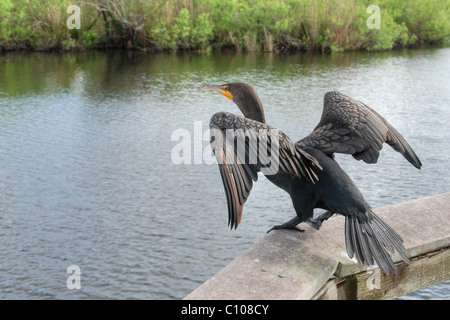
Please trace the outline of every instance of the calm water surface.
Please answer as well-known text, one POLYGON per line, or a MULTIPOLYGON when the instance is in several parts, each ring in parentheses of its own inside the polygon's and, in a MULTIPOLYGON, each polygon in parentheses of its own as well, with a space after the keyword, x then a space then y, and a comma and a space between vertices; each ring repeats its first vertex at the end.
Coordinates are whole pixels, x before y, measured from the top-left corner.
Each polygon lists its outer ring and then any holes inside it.
MULTIPOLYGON (((383 115, 403 134, 419 156, 424 166, 419 172, 388 146, 382 150, 379 165, 367 165, 347 156, 337 156, 338 161, 356 182, 372 207, 377 207, 450 191, 448 167, 450 152, 448 139, 450 112, 450 48, 382 53, 354 53, 316 56, 306 55, 247 55, 221 54, 184 56, 94 52, 78 54, 9 54, 0 56, 0 298, 5 299, 125 299, 181 299, 261 238, 270 227, 293 217, 290 198, 263 178, 257 182, 246 205, 243 222, 237 230, 228 230, 226 200, 217 166, 205 164, 175 165, 171 160, 171 150, 179 141, 172 141, 171 136, 176 129, 186 129, 191 135, 192 148, 206 148, 208 143, 194 135, 194 122, 202 125, 202 133, 206 131, 211 115, 218 111, 239 112, 234 104, 220 95, 200 90, 202 83, 249 82, 260 92, 269 125, 280 128, 295 141, 309 133, 320 119, 324 92, 337 89, 365 102, 383 115), (81 290, 69 290, 66 285, 67 269, 71 264, 81 267, 81 290)), ((404 298, 410 299, 450 298, 450 284, 445 283, 404 298)))

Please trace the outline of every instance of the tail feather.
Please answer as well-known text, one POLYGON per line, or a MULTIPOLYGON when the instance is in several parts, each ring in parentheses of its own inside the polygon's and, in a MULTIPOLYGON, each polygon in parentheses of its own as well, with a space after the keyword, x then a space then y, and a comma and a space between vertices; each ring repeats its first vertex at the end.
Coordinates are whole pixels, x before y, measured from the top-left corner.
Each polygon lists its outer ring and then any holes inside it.
POLYGON ((396 232, 370 210, 366 215, 347 215, 345 222, 345 239, 348 257, 352 258, 354 255, 361 264, 372 265, 376 262, 382 271, 386 274, 390 272, 396 273, 397 271, 391 256, 396 250, 405 262, 410 263, 405 251, 403 244, 403 240, 397 232, 396 232))

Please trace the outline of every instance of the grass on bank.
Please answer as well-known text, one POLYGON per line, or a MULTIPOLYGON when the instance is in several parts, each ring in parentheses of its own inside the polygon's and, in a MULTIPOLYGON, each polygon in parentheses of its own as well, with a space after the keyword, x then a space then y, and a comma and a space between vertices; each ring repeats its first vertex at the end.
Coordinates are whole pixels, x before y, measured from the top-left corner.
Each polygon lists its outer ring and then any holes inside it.
POLYGON ((0 50, 69 50, 117 47, 152 51, 207 50, 214 48, 232 48, 237 51, 317 51, 321 52, 359 50, 386 50, 424 45, 435 45, 446 44, 450 35, 450 0, 413 0, 407 1, 385 0, 229 0, 87 0, 70 2, 63 0, 0 0, 0 50), (67 13, 67 7, 72 4, 78 5, 81 9, 81 29, 69 29, 65 24, 71 13, 67 13), (374 3, 380 8, 380 29, 369 29, 366 22, 373 14, 366 9, 374 3))

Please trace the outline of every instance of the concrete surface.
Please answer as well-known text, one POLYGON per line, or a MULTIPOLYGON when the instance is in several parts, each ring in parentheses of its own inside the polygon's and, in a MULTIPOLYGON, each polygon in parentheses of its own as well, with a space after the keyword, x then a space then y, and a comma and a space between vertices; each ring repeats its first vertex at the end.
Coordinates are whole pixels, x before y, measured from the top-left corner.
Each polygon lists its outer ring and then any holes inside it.
MULTIPOLYGON (((318 231, 302 223, 303 233, 286 230, 274 230, 191 293, 184 299, 234 299, 238 300, 283 299, 311 299, 324 284, 333 276, 342 277, 363 271, 368 268, 347 257, 344 236, 344 217, 338 216, 327 220, 318 231)), ((375 209, 374 212, 378 215, 403 237, 407 254, 410 258, 418 256, 450 246, 450 192, 375 209)), ((394 261, 401 261, 400 257, 394 255, 394 261)))

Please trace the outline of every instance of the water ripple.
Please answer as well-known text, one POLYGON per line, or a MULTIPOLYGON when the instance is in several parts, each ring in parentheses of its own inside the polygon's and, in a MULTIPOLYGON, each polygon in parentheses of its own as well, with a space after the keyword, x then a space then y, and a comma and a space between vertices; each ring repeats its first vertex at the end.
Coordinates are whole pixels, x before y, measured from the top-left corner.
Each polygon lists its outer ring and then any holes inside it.
MULTIPOLYGON (((100 53, 77 55, 77 68, 67 56, 37 54, 29 56, 39 66, 38 70, 22 69, 23 59, 8 58, 9 68, 0 69, 0 260, 0 299, 180 299, 210 277, 263 236, 272 225, 289 219, 293 213, 289 197, 262 178, 256 183, 246 206, 243 223, 236 231, 227 229, 226 201, 217 166, 204 164, 175 166, 171 161, 171 151, 175 143, 170 138, 174 129, 185 128, 193 135, 194 121, 201 121, 203 133, 207 128, 210 115, 220 110, 237 112, 237 108, 226 99, 200 90, 201 84, 239 80, 254 84, 264 101, 267 121, 296 139, 308 134, 320 118, 323 95, 327 90, 339 89, 369 104, 390 120, 408 140, 424 163, 421 172, 414 170, 389 148, 382 149, 379 165, 369 166, 344 156, 338 156, 339 162, 355 181, 371 205, 376 207, 449 191, 448 164, 450 157, 450 149, 441 147, 447 140, 450 92, 446 71, 450 65, 450 49, 372 54, 359 53, 325 56, 212 55, 208 56, 136 55, 128 66, 127 59, 100 53), (71 265, 81 266, 81 290, 68 290, 66 268, 71 265), (29 79, 25 85, 17 86, 24 78, 29 79)), ((449 287, 447 283, 404 297, 408 299, 449 298, 449 287)))

